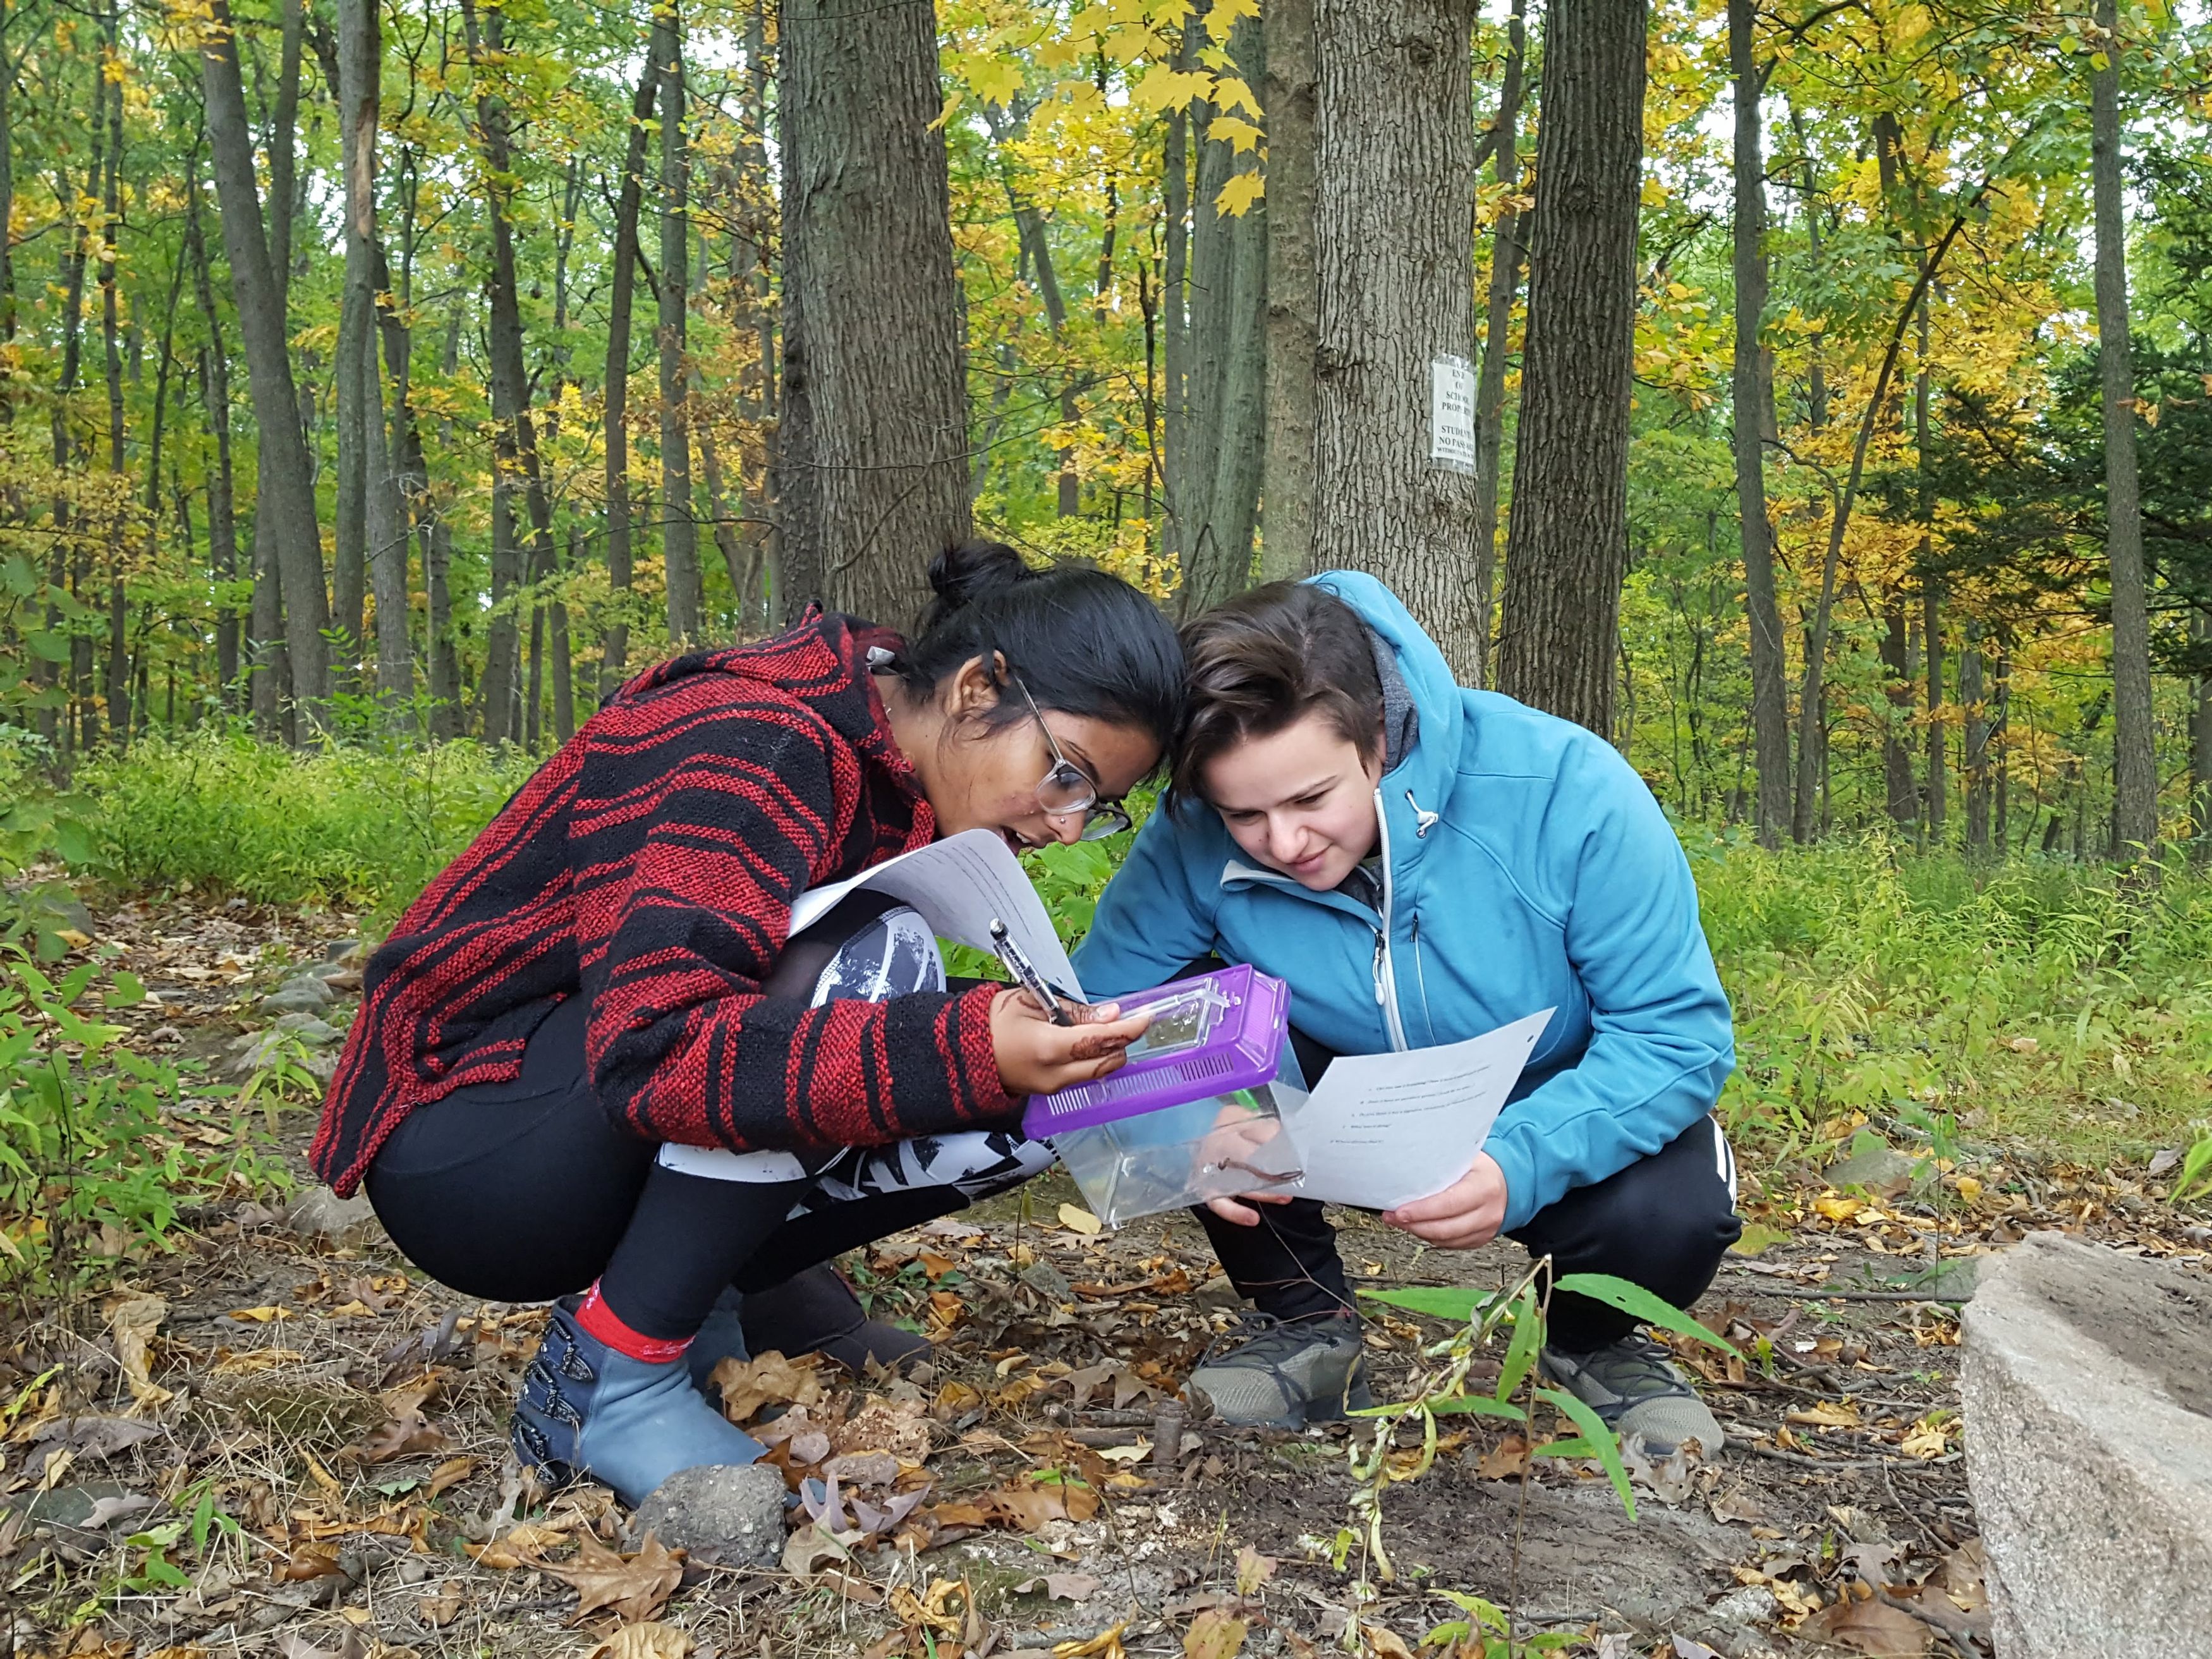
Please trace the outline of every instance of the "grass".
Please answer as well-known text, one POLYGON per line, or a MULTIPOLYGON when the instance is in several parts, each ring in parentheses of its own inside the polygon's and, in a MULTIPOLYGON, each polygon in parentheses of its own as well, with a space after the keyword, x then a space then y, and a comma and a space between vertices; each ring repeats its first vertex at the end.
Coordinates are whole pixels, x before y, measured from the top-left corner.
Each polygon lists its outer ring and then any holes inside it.
MULTIPOLYGON (((1739 836, 1686 830, 1708 933, 1736 1012, 1740 1065, 1723 1103, 1731 1130, 1766 1157, 1818 1154, 1848 1134, 1854 1115, 1953 1115, 1970 1135, 2014 1134, 2087 1162, 2193 1143, 2212 1115, 2212 877, 2174 862, 2156 883, 2130 882, 2107 867, 2037 857, 1981 866, 1870 836, 1769 854, 1739 836)), ((82 769, 76 785, 93 868, 118 884, 361 909, 372 927, 386 923, 459 851, 528 775, 532 763, 472 744, 337 746, 294 755, 233 731, 140 745, 82 769)), ((1117 844, 1056 851, 1036 873, 1064 934, 1081 932, 1117 844)))

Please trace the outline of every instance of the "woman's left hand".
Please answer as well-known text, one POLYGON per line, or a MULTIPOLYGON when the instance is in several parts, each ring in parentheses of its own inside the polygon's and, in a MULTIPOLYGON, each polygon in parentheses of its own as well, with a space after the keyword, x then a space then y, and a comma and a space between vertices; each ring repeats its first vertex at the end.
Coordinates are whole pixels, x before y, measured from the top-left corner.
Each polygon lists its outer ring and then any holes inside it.
POLYGON ((1440 1248, 1475 1249, 1490 1242, 1503 1224, 1508 1196, 1505 1180, 1497 1162, 1486 1154, 1479 1154, 1474 1166, 1461 1179, 1442 1191, 1384 1212, 1382 1219, 1440 1248))

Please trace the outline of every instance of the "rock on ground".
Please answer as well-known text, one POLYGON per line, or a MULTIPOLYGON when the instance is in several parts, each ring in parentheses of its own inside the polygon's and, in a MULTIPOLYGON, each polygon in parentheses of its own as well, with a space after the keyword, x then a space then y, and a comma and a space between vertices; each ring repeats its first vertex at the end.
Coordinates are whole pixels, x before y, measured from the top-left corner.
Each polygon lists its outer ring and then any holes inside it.
POLYGON ((1991 1564, 1992 1608, 1998 1659, 2069 1659, 2091 1653, 2156 1653, 2163 1659, 2212 1659, 2212 1623, 2204 1612, 2203 1588, 2212 1582, 2212 1282, 2175 1267, 2043 1232, 1987 1263, 1966 1314, 1963 1394, 1969 1481, 1991 1564))
POLYGON ((661 1483, 637 1509, 632 1525, 635 1536, 655 1535, 665 1547, 684 1549, 692 1559, 708 1565, 732 1568, 775 1566, 784 1548, 786 1485, 781 1471, 769 1464, 740 1466, 706 1466, 678 1472, 661 1483))
POLYGON ((327 1187, 316 1186, 291 1206, 285 1216, 287 1227, 301 1237, 318 1237, 336 1242, 371 1237, 378 1224, 373 1206, 365 1194, 357 1193, 352 1198, 342 1199, 327 1187))

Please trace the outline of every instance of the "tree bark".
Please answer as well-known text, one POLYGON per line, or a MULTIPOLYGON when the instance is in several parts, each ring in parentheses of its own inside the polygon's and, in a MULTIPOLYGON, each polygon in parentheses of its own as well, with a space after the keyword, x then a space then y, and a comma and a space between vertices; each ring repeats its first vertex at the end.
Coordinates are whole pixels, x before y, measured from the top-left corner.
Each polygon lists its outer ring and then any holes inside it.
POLYGON ((652 51, 659 77, 660 254, 659 274, 659 343, 664 559, 668 626, 673 641, 690 641, 699 633, 702 582, 691 478, 689 385, 684 368, 689 276, 689 155, 685 138, 686 87, 683 62, 683 24, 674 0, 663 0, 653 11, 652 51))
MULTIPOLYGON (((2199 866, 2212 860, 2212 672, 2202 670, 2194 676, 2190 722, 2191 794, 2192 840, 2191 858, 2199 866)), ((2191 607, 2188 632, 2201 664, 2212 651, 2212 619, 2202 607, 2191 607)))
POLYGON ((1521 409, 1500 640, 1498 686, 1508 694, 1611 737, 1620 592, 1626 562, 1626 469, 1632 380, 1646 25, 1644 0, 1554 0, 1547 14, 1521 409))
POLYGON ((374 215, 375 148, 380 75, 379 25, 374 0, 339 0, 335 90, 339 105, 344 226, 343 285, 337 351, 337 467, 333 568, 333 619, 349 657, 357 661, 365 636, 363 612, 369 542, 371 423, 382 428, 375 334, 374 215))
POLYGON ((1886 597, 1879 652, 1885 675, 1884 692, 1887 712, 1882 733, 1886 804, 1892 822, 1907 832, 1917 830, 1919 806, 1909 732, 1916 697, 1908 650, 1905 604, 1902 589, 1892 588, 1886 597))
POLYGON ((487 743, 519 741, 523 735, 519 716, 519 630, 512 609, 501 606, 523 579, 522 557, 513 513, 513 486, 519 482, 525 492, 532 540, 541 568, 550 568, 551 525, 526 380, 512 222, 514 161, 507 104, 485 76, 486 67, 503 52, 501 9, 486 7, 480 20, 476 0, 461 0, 490 202, 493 260, 489 283, 489 348, 495 434, 495 469, 502 487, 495 488, 491 613, 488 627, 483 697, 487 743))
POLYGON ((1923 526, 1917 553, 1923 583, 1921 631, 1925 658, 1928 718, 1924 830, 1927 846, 1940 847, 1945 837, 1948 779, 1948 744, 1942 713, 1944 702, 1944 684, 1941 583, 1927 568, 1929 550, 1930 497, 1926 472, 1929 436, 1929 377, 1927 367, 1929 351, 1929 321, 1927 301, 1923 295, 1917 325, 1921 367, 1916 377, 1914 406, 1916 467, 1919 473, 1916 491, 1916 512, 1923 526))
POLYGON ((268 145, 270 192, 266 222, 270 258, 280 302, 289 307, 289 288, 293 272, 295 209, 298 204, 297 125, 303 61, 306 12, 303 0, 281 0, 279 9, 280 54, 276 94, 270 119, 268 145))
POLYGON ((1761 846, 1775 848, 1790 819, 1790 748, 1783 633, 1777 596, 1772 532, 1765 490, 1764 450, 1769 417, 1761 324, 1768 295, 1763 142, 1759 103, 1764 81, 1755 55, 1756 0, 1729 0, 1729 52, 1735 97, 1734 194, 1735 363, 1732 376, 1735 464, 1750 643, 1753 758, 1758 781, 1754 813, 1755 836, 1761 846))
POLYGON ((1317 72, 1315 56, 1315 0, 1273 0, 1262 11, 1261 27, 1266 70, 1262 100, 1267 136, 1266 228, 1266 366, 1260 574, 1264 580, 1300 579, 1314 568, 1315 465, 1318 289, 1316 257, 1317 72))
POLYGON ((969 535, 963 303, 953 258, 934 13, 927 0, 788 0, 781 11, 780 108, 784 184, 783 403, 780 456, 786 616, 819 596, 835 607, 899 625, 913 619, 927 594, 922 573, 938 549, 969 535))
POLYGON ((283 637, 292 696, 304 728, 316 727, 330 690, 324 633, 330 624, 309 461, 300 425, 282 292, 271 264, 255 181, 235 39, 227 0, 211 0, 210 23, 200 46, 209 136, 234 301, 247 359, 260 450, 256 524, 257 550, 264 546, 281 580, 284 613, 283 637))
POLYGON ((2095 250, 2094 270, 2102 404, 2114 692, 2115 855, 2124 861, 2155 850, 2158 833, 2158 784, 2154 750, 2147 589, 2137 465, 2124 210, 2118 64, 2121 50, 2115 0, 2097 0, 2096 15, 2105 67, 2092 70, 2092 175, 2095 250))
MULTIPOLYGON (((1483 672, 1489 673, 1501 494, 1505 378, 1510 360, 1512 313, 1526 258, 1522 217, 1508 205, 1493 226, 1492 262, 1486 302, 1484 343, 1475 395, 1476 502, 1472 543, 1479 617, 1476 633, 1483 672)), ((1514 0, 1508 21, 1508 54, 1503 75, 1497 123, 1491 141, 1495 176, 1508 192, 1518 189, 1518 122, 1526 88, 1525 0, 1514 0)))
POLYGON ((1453 359, 1463 377, 1474 354, 1474 123, 1469 41, 1474 12, 1471 0, 1329 1, 1316 7, 1318 361, 1316 428, 1315 560, 1318 566, 1365 569, 1389 585, 1436 641, 1463 683, 1480 676, 1486 622, 1475 602, 1476 479, 1473 469, 1470 394, 1463 453, 1440 462, 1433 414, 1439 358, 1453 359))
POLYGON ((637 257, 637 234, 650 120, 659 85, 659 70, 649 59, 634 99, 616 214, 603 399, 605 458, 604 489, 612 618, 602 638, 601 697, 611 696, 626 677, 629 624, 623 608, 634 580, 627 400, 637 257))
MULTIPOLYGON (((218 586, 234 581, 237 573, 234 482, 231 441, 228 357, 214 292, 200 213, 200 185, 195 156, 193 175, 186 183, 185 252, 192 265, 195 290, 209 341, 198 356, 202 403, 216 447, 216 466, 207 481, 210 574, 218 586)), ((223 708, 234 714, 241 708, 240 629, 237 607, 225 600, 216 606, 215 626, 218 684, 223 708)))
MULTIPOLYGON (((1190 204, 1189 273, 1182 380, 1185 410, 1182 447, 1170 447, 1168 465, 1182 480, 1171 492, 1182 577, 1179 600, 1184 617, 1196 615, 1250 585, 1264 456, 1267 236, 1264 202, 1233 216, 1217 207, 1221 191, 1237 174, 1257 168, 1256 155, 1238 156, 1231 143, 1206 137, 1218 110, 1194 103, 1188 118, 1197 138, 1190 204)), ((1263 81, 1261 30, 1256 19, 1237 21, 1225 43, 1232 64, 1249 86, 1263 81)), ((1196 15, 1185 23, 1185 57, 1192 56, 1204 18, 1196 15)))
POLYGON ((1984 698, 1984 668, 1979 623, 1967 623, 1960 671, 1960 690, 1965 720, 1963 765, 1966 799, 1966 848, 1970 859, 1985 858, 1990 851, 1990 824, 1988 760, 1990 726, 1984 698))
MULTIPOLYGON (((109 472, 118 481, 125 470, 125 433, 117 252, 121 219, 119 177, 123 157, 124 130, 122 84, 102 77, 108 135, 106 172, 103 190, 99 280, 101 295, 103 351, 106 398, 109 472)), ((127 744, 131 730, 131 690, 127 600, 124 567, 130 521, 118 501, 108 526, 109 628, 103 688, 110 738, 118 748, 127 744)), ((118 48, 112 13, 106 24, 105 55, 112 58, 118 48)))

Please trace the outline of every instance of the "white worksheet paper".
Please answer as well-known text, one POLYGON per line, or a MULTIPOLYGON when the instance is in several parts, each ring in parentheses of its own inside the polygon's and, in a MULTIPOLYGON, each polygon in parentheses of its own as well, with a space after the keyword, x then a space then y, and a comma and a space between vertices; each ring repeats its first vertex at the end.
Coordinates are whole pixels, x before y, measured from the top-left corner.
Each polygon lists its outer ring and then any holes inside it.
POLYGON ((981 829, 968 830, 874 866, 856 878, 802 893, 793 906, 791 932, 795 935, 851 892, 863 889, 884 891, 912 906, 939 935, 983 951, 991 951, 990 922, 1003 921, 1011 936, 1048 982, 1085 1000, 1068 957, 1033 885, 1002 837, 981 829))
POLYGON ((1382 1211, 1442 1191, 1469 1170, 1554 1010, 1548 1008, 1480 1036, 1429 1048, 1334 1059, 1311 1095, 1289 1103, 1284 1116, 1306 1173, 1297 1194, 1348 1206, 1382 1211))

